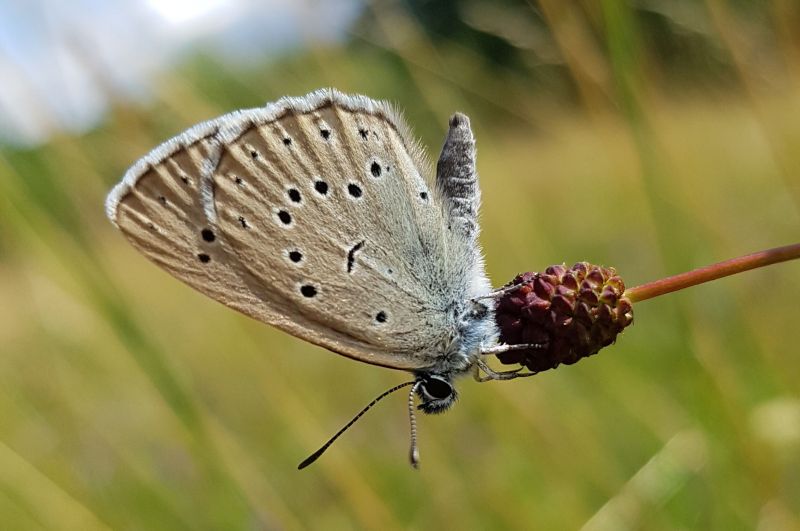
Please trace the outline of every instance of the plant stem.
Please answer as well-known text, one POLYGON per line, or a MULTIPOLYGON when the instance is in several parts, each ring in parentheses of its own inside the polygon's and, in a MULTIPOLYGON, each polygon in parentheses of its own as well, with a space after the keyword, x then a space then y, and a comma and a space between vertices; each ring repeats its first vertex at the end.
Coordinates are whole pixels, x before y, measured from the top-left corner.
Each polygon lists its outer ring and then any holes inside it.
POLYGON ((637 302, 738 273, 757 268, 777 263, 800 258, 800 243, 769 249, 696 269, 688 272, 668 277, 628 289, 624 294, 631 302, 637 302))

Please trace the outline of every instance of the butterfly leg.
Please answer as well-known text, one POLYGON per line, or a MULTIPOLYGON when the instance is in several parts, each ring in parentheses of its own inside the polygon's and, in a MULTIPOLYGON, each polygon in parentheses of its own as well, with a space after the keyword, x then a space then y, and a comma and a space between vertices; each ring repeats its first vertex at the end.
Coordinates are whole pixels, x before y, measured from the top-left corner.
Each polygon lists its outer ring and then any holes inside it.
POLYGON ((495 371, 482 360, 478 360, 474 366, 473 376, 475 380, 481 383, 496 380, 508 380, 523 377, 533 376, 538 373, 532 372, 520 372, 523 368, 521 367, 507 371, 495 371), (480 374, 482 370, 485 376, 480 374))
MULTIPOLYGON (((479 359, 475 365, 474 377, 477 381, 482 382, 493 380, 507 380, 522 377, 526 377, 538 374, 535 372, 519 372, 523 369, 522 367, 508 371, 496 371, 492 369, 483 360, 479 359), (485 372, 485 376, 480 375, 480 371, 485 372)), ((513 345, 503 344, 487 348, 481 351, 481 356, 487 356, 514 350, 537 349, 541 349, 546 347, 546 345, 533 343, 535 344, 517 344, 513 345)))
POLYGON ((547 344, 535 343, 529 343, 525 344, 512 344, 514 345, 504 344, 498 345, 481 350, 481 355, 494 355, 514 350, 543 349, 547 347, 547 344))
POLYGON ((496 289, 488 294, 479 296, 472 299, 474 301, 485 299, 498 299, 506 294, 517 290, 526 284, 522 283, 496 289))

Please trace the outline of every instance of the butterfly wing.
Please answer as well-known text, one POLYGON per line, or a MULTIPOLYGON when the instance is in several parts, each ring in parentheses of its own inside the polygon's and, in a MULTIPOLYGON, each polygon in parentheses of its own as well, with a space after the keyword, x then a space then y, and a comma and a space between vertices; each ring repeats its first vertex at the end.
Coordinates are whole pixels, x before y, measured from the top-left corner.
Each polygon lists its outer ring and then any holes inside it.
POLYGON ((262 108, 232 113, 198 126, 164 144, 135 164, 107 200, 108 215, 138 250, 179 279, 227 306, 326 348, 366 362, 401 369, 422 369, 433 366, 453 334, 452 302, 469 296, 468 280, 475 266, 471 251, 448 228, 448 215, 438 187, 430 187, 422 175, 428 164, 400 118, 387 104, 326 89, 301 98, 286 98, 262 108))

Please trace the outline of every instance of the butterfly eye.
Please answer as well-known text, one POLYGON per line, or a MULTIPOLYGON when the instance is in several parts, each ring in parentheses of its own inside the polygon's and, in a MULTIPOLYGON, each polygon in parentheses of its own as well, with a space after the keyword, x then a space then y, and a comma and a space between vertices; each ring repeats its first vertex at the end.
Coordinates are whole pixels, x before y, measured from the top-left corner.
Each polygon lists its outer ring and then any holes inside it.
POLYGON ((432 377, 424 383, 422 387, 424 391, 434 399, 440 400, 448 397, 453 393, 453 388, 451 384, 445 380, 437 377, 432 377))
POLYGON ((437 413, 442 412, 452 406, 457 397, 457 393, 449 380, 441 376, 430 374, 422 377, 422 381, 419 387, 418 393, 421 399, 420 409, 426 413, 437 413))

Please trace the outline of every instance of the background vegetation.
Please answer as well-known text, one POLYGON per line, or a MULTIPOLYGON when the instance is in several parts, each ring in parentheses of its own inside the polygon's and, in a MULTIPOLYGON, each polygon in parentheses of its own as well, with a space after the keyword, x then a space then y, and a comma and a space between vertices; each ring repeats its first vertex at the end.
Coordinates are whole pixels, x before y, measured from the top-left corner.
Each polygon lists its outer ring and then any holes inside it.
POLYGON ((107 222, 101 209, 105 195, 130 164, 156 144, 200 120, 326 85, 397 102, 433 154, 437 154, 450 112, 468 112, 476 130, 484 196, 482 240, 490 274, 498 286, 519 272, 583 259, 616 267, 631 285, 751 251, 798 241, 800 233, 800 4, 791 0, 574 1, 369 2, 344 43, 310 46, 248 68, 233 67, 198 50, 190 60, 157 80, 156 100, 140 105, 118 103, 100 128, 82 136, 61 134, 40 148, 0 150, 0 521, 5 529, 576 529, 797 529, 800 525, 800 270, 792 262, 636 305, 636 322, 615 346, 588 360, 522 381, 461 385, 462 400, 450 414, 420 419, 422 468, 416 473, 407 465, 407 423, 403 396, 394 396, 370 414, 319 462, 301 473, 294 467, 370 398, 406 376, 349 361, 247 319, 190 290, 139 256, 107 222))

